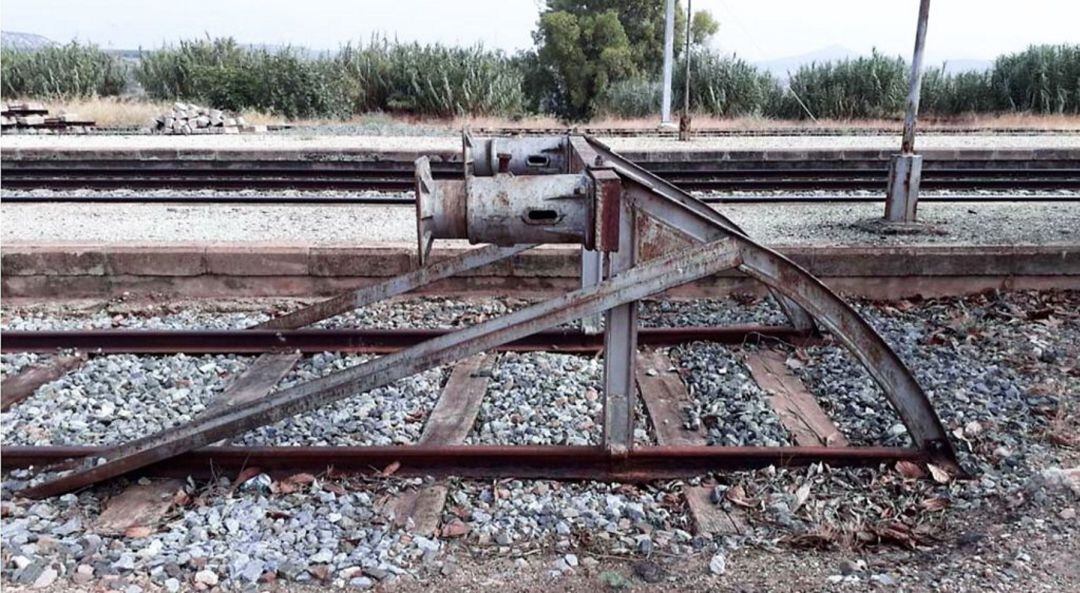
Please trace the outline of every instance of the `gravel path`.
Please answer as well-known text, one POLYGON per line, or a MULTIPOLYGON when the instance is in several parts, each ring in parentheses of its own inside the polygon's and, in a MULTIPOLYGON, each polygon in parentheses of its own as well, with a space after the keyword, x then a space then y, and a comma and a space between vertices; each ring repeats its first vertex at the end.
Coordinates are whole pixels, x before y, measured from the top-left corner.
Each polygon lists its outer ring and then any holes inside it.
MULTIPOLYGON (((1008 591, 1036 576, 1051 589, 1071 582, 1040 558, 1075 557, 1080 476, 1073 487, 1063 469, 1078 466, 1076 393, 1080 393, 1080 292, 988 294, 972 298, 856 305, 911 366, 936 404, 974 480, 942 482, 905 479, 892 468, 778 468, 720 474, 712 491, 716 504, 745 514, 751 530, 733 539, 696 536, 681 498, 682 480, 643 485, 566 484, 544 481, 451 481, 442 524, 460 523, 463 531, 441 539, 413 536, 389 525, 384 504, 402 489, 417 488, 422 480, 285 480, 260 474, 237 488, 226 475, 213 484, 186 484, 181 501, 152 535, 141 539, 99 535, 93 523, 116 484, 36 503, 11 497, 27 478, 25 471, 7 471, 0 487, 3 522, 0 571, 6 587, 68 585, 83 578, 93 585, 123 591, 178 590, 213 581, 228 590, 245 590, 267 575, 285 583, 321 582, 363 589, 389 579, 407 590, 416 579, 437 579, 468 571, 468 559, 508 558, 511 570, 541 571, 550 588, 591 573, 593 584, 607 580, 591 570, 606 557, 624 555, 637 565, 622 576, 635 583, 654 572, 710 574, 708 566, 717 556, 725 559, 732 587, 753 575, 739 559, 752 550, 771 549, 778 560, 806 554, 805 547, 838 549, 845 561, 814 569, 810 590, 844 591, 884 586, 918 590, 1008 591), (934 560, 895 560, 907 546, 921 548, 934 560)), ((152 422, 166 424, 206 403, 250 358, 101 356, 2 415, 5 445, 30 442, 114 442, 151 428, 135 419, 158 413, 152 422)), ((600 408, 584 394, 599 387, 601 363, 592 357, 531 353, 500 355, 473 440, 477 442, 593 442, 581 420, 596 418, 600 408)), ((443 369, 423 374, 303 421, 290 421, 241 437, 243 442, 346 443, 413 441, 447 372, 443 369)), ((718 444, 784 442, 785 434, 775 423, 741 361, 745 349, 694 343, 670 351, 699 402, 697 415, 718 444)), ((801 363, 792 366, 849 438, 859 442, 899 442, 879 400, 850 359, 826 344, 790 354, 801 363)), ((4 310, 3 328, 77 326, 76 314, 100 323, 204 324, 214 315, 261 317, 268 303, 240 301, 166 312, 156 303, 141 316, 138 303, 112 303, 96 314, 90 306, 54 321, 55 305, 4 310)), ((705 320, 776 317, 769 300, 649 304, 642 308, 646 322, 698 324, 705 320)), ((433 324, 448 323, 443 308, 479 317, 514 307, 521 301, 444 301, 432 306, 397 302, 383 313, 390 324, 432 316, 433 324)), ((286 383, 359 362, 360 358, 324 354, 305 360, 286 383)), ((17 364, 16 355, 4 355, 4 366, 17 364)))
MULTIPOLYGON (((81 204, 3 204, 4 222, 0 238, 5 243, 80 243, 84 244, 253 242, 313 245, 358 245, 376 243, 413 243, 415 239, 415 210, 410 206, 344 205, 275 205, 81 204)), ((1027 245, 1075 243, 1080 240, 1080 202, 1064 203, 997 202, 993 203, 924 203, 919 210, 921 220, 937 228, 937 233, 883 236, 859 225, 881 216, 882 206, 874 204, 727 204, 716 207, 766 244, 838 244, 842 245, 921 244, 1027 245)))

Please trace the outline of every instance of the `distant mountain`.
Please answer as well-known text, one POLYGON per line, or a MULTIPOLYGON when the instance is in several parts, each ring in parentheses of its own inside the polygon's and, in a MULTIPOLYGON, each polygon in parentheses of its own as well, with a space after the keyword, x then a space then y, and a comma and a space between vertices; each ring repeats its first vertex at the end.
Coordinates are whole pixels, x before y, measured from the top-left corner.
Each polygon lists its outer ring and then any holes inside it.
POLYGON ((20 50, 31 50, 38 49, 56 44, 57 43, 43 36, 30 33, 4 31, 0 31, 0 44, 5 48, 20 50))
POLYGON ((975 71, 981 72, 989 70, 993 67, 993 60, 965 59, 959 59, 957 60, 947 60, 942 63, 935 63, 934 66, 943 65, 944 69, 947 74, 954 74, 962 72, 975 71))
MULTIPOLYGON (((834 45, 803 54, 783 58, 761 61, 754 63, 758 68, 769 72, 783 83, 803 65, 858 58, 863 55, 838 45, 834 45)), ((951 74, 969 71, 986 71, 993 67, 993 60, 967 59, 956 60, 928 61, 926 67, 939 67, 944 66, 946 73, 951 74)), ((909 60, 909 55, 904 57, 909 60)))
POLYGON ((789 74, 797 71, 800 66, 814 62, 827 62, 859 57, 858 53, 838 45, 833 45, 824 48, 803 54, 770 60, 760 61, 754 64, 759 68, 769 72, 782 81, 787 81, 789 74))

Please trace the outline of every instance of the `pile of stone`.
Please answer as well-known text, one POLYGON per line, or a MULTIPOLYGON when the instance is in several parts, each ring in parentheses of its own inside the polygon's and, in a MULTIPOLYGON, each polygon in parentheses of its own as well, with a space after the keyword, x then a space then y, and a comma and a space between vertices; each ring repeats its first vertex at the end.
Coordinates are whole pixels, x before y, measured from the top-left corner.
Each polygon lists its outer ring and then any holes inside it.
POLYGON ((215 133, 224 134, 257 133, 266 132, 268 128, 264 125, 250 125, 241 116, 224 111, 182 102, 175 102, 172 110, 155 118, 150 124, 150 132, 165 134, 211 134, 215 133))
POLYGON ((89 128, 95 125, 95 121, 85 120, 74 113, 63 113, 53 116, 49 116, 49 110, 40 102, 4 102, 0 111, 0 125, 4 131, 13 131, 21 133, 85 132, 89 128))

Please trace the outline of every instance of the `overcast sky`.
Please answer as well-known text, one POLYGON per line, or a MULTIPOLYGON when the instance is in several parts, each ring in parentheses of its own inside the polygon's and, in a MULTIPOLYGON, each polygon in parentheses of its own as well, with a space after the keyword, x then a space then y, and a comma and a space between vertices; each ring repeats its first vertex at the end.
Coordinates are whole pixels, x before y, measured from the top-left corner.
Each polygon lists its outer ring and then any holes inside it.
MULTIPOLYGON (((479 41, 509 51, 529 47, 541 0, 520 0, 292 0, 8 0, 3 2, 0 23, 3 30, 36 33, 61 42, 76 38, 116 49, 155 47, 165 42, 206 35, 232 36, 245 43, 290 44, 330 50, 350 40, 363 40, 380 31, 403 40, 463 44, 479 41)), ((832 45, 863 53, 875 46, 889 54, 910 55, 918 2, 914 0, 694 0, 693 8, 710 10, 722 24, 714 46, 755 61, 794 56, 832 45)), ((1035 43, 1080 43, 1080 0, 934 0, 931 9, 927 51, 929 60, 958 59, 985 59, 1035 43)))

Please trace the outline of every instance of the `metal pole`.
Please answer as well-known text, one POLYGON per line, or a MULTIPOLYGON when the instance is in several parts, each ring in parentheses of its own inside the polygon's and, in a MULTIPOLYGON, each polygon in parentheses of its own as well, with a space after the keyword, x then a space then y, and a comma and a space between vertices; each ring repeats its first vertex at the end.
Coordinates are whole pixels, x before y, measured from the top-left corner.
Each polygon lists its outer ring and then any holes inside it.
POLYGON ((919 188, 921 177, 922 156, 914 154, 914 144, 916 123, 920 99, 921 84, 923 71, 922 66, 930 0, 921 0, 920 5, 915 44, 910 76, 901 150, 900 154, 893 155, 891 160, 886 201, 885 220, 889 222, 912 223, 916 222, 916 214, 919 188))
POLYGON ((690 100, 691 54, 690 50, 691 46, 692 18, 692 0, 687 0, 687 15, 685 49, 685 79, 683 112, 679 124, 679 141, 689 141, 690 137, 690 117, 689 108, 690 100))
POLYGON ((921 84, 923 72, 923 64, 924 48, 928 19, 930 0, 921 0, 918 19, 915 45, 909 83, 909 91, 906 102, 906 111, 901 152, 905 154, 913 154, 916 123, 920 100, 921 84))
POLYGON ((689 117, 691 66, 691 54, 690 50, 691 46, 692 16, 692 0, 687 0, 687 22, 686 29, 685 52, 686 69, 685 76, 684 107, 683 106, 684 116, 689 117))
POLYGON ((666 0, 665 14, 666 12, 664 48, 661 124, 671 124, 672 85, 673 67, 674 29, 675 0, 666 0))

